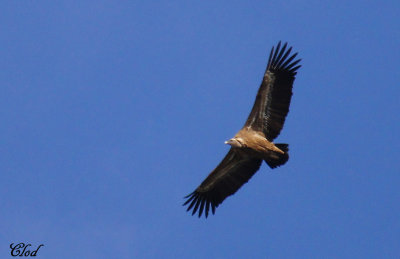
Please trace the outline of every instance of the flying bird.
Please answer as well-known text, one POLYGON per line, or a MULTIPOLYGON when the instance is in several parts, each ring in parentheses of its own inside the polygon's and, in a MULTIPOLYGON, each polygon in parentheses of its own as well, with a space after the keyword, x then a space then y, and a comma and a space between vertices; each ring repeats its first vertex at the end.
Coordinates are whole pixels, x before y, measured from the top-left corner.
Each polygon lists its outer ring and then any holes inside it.
POLYGON ((246 122, 242 129, 232 138, 224 142, 232 147, 225 157, 220 163, 199 186, 195 191, 185 197, 187 199, 183 206, 188 205, 187 211, 192 210, 192 216, 198 211, 198 215, 200 218, 204 210, 206 219, 209 213, 210 207, 214 215, 216 209, 228 196, 232 195, 254 175, 260 169, 263 159, 270 168, 275 168, 284 164, 288 161, 289 157, 288 152, 288 144, 275 144, 272 142, 280 133, 283 127, 289 109, 292 93, 292 87, 297 71, 302 65, 298 65, 301 59, 294 60, 298 53, 291 55, 292 47, 287 49, 287 42, 281 48, 281 42, 278 42, 276 48, 272 47, 269 58, 267 68, 257 94, 254 105, 246 122))

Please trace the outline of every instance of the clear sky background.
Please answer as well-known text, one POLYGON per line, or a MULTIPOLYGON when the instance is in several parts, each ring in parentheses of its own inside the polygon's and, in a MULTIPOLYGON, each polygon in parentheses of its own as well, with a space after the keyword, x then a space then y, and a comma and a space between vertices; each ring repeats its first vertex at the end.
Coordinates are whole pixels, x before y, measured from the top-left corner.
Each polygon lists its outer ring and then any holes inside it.
POLYGON ((400 1, 394 1, 99 1, 65 1, 20 0, 0 2, 0 258, 8 258, 10 243, 24 242, 44 246, 39 250, 38 258, 365 258, 399 258, 400 254, 400 71, 400 1), (249 113, 264 72, 270 50, 279 40, 288 41, 303 60, 295 82, 291 108, 283 130, 276 142, 290 143, 290 159, 285 166, 272 170, 264 164, 256 175, 238 193, 227 199, 209 219, 193 217, 182 206, 184 196, 193 191, 221 160, 230 147, 223 144, 242 127, 249 113))

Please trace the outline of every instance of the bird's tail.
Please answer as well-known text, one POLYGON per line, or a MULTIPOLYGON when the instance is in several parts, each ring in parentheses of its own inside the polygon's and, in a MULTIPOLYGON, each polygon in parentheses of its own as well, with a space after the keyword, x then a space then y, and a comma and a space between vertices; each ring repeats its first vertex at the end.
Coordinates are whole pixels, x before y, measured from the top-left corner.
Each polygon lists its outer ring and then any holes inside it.
POLYGON ((285 153, 283 154, 276 152, 274 152, 272 156, 271 156, 267 159, 265 159, 265 161, 271 168, 275 168, 284 164, 288 161, 289 157, 288 150, 289 152, 288 145, 289 144, 275 144, 276 148, 277 147, 285 153))

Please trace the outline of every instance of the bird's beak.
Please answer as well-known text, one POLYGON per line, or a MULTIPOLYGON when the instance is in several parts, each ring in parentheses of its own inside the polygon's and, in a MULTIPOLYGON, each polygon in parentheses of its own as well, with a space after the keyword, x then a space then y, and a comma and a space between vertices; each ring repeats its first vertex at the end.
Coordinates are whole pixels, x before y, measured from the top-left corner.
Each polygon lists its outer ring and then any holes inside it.
POLYGON ((231 138, 230 140, 228 140, 223 143, 228 144, 230 145, 232 142, 231 138))
POLYGON ((225 141, 224 144, 229 144, 229 142, 227 141, 225 141))

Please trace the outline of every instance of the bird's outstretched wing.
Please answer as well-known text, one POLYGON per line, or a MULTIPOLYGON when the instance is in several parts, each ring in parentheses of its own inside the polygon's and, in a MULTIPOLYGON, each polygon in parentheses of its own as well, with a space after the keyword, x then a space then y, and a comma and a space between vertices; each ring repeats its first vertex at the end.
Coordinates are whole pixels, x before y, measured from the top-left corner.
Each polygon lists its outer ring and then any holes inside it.
POLYGON ((225 157, 221 162, 209 175, 194 192, 185 197, 187 200, 183 205, 190 204, 186 211, 193 210, 192 215, 194 215, 198 209, 199 215, 198 213, 199 218, 205 211, 205 217, 208 217, 210 206, 214 215, 215 211, 215 208, 221 204, 225 198, 233 194, 244 184, 249 180, 260 167, 262 160, 242 155, 232 150, 232 147, 225 157))
POLYGON ((263 80, 257 94, 256 99, 250 114, 245 124, 245 127, 250 127, 255 130, 264 132, 267 139, 271 141, 277 137, 282 129, 289 109, 292 93, 292 86, 295 79, 296 71, 302 66, 297 64, 302 60, 300 59, 294 60, 297 55, 297 53, 290 56, 292 46, 286 50, 287 44, 286 42, 281 49, 281 42, 279 42, 275 49, 274 46, 271 51, 266 71, 264 75, 263 80))

